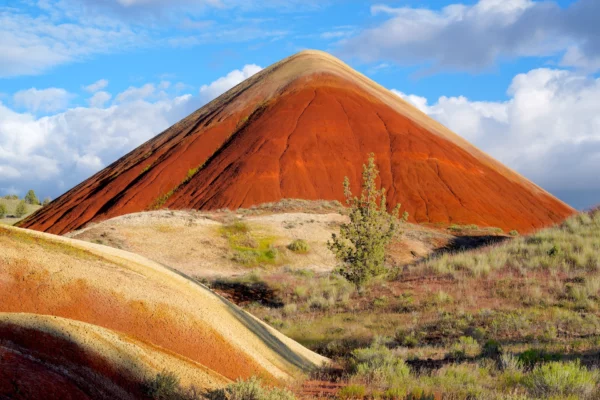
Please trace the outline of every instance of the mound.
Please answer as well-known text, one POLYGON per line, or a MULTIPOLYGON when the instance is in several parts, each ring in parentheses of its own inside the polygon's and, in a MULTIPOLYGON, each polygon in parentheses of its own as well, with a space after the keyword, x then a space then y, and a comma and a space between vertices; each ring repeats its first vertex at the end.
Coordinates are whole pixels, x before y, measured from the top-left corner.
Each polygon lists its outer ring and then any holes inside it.
POLYGON ((41 315, 0 313, 0 337, 4 340, 0 344, 0 397, 27 399, 53 398, 68 399, 134 399, 144 397, 142 391, 143 383, 165 369, 180 377, 182 385, 208 389, 214 389, 227 384, 229 380, 194 362, 132 338, 97 326, 66 319, 41 315))
MULTIPOLYGON (((68 234, 72 238, 124 249, 169 266, 190 276, 205 278, 232 276, 244 274, 251 268, 259 266, 260 262, 253 264, 243 257, 239 257, 239 248, 228 240, 222 232, 234 220, 244 223, 254 244, 262 243, 277 250, 277 257, 266 264, 271 269, 282 267, 293 269, 307 269, 319 272, 330 271, 337 267, 337 261, 326 245, 331 236, 347 218, 339 213, 312 213, 309 206, 292 212, 241 210, 237 213, 182 211, 156 211, 130 214, 110 219, 68 234), (302 239, 308 243, 310 251, 298 255, 286 247, 296 239, 302 239)), ((414 224, 404 224, 402 228, 402 240, 390 246, 388 256, 390 265, 409 264, 447 248, 469 248, 466 238, 461 241, 453 234, 414 224)), ((468 232, 475 240, 486 242, 503 236, 496 237, 482 229, 478 232, 468 232)))
POLYGON ((150 209, 216 209, 226 207, 233 209, 287 198, 343 200, 342 182, 348 175, 357 191, 367 153, 374 152, 381 172, 381 184, 387 188, 390 206, 400 202, 415 222, 475 224, 525 232, 561 221, 574 210, 513 171, 507 168, 393 94, 333 57, 321 52, 306 51, 285 59, 247 80, 68 192, 23 222, 19 226, 60 234, 77 229, 89 222, 150 209))
POLYGON ((41 233, 0 226, 0 312, 41 314, 61 317, 91 324, 120 333, 201 365, 229 379, 246 378, 257 375, 274 382, 284 381, 326 360, 320 356, 311 352, 192 280, 140 256, 107 247, 41 233))

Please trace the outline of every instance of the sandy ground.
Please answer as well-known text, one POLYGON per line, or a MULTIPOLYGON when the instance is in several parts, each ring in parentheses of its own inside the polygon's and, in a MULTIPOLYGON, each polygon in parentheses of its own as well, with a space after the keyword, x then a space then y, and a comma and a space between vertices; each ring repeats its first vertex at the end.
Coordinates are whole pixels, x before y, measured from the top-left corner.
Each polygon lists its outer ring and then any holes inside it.
MULTIPOLYGON (((99 223, 67 235, 78 239, 124 249, 141 255, 190 275, 199 277, 232 276, 247 272, 249 267, 238 264, 231 259, 231 249, 227 239, 220 232, 220 228, 226 224, 236 220, 244 221, 256 235, 274 237, 273 244, 283 256, 283 260, 279 266, 268 265, 263 268, 289 267, 295 269, 308 269, 321 272, 331 270, 336 267, 336 260, 326 246, 333 232, 339 231, 339 227, 348 217, 335 213, 322 214, 296 212, 259 215, 246 215, 242 213, 207 213, 192 211, 155 211, 125 215, 99 223), (294 239, 304 239, 311 248, 307 254, 296 254, 286 248, 294 239)), ((454 236, 418 225, 406 224, 403 229, 404 233, 400 242, 390 246, 391 263, 398 265, 409 263, 426 256, 437 249, 446 245, 454 236)))

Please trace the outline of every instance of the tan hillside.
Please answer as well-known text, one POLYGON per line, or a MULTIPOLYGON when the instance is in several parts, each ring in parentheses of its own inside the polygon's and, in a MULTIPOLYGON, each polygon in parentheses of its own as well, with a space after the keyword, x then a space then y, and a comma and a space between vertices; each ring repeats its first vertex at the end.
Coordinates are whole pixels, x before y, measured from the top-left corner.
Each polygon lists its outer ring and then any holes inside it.
MULTIPOLYGON (((339 204, 293 200, 286 200, 281 202, 249 210, 239 210, 235 212, 157 211, 125 215, 102 222, 67 235, 78 239, 124 249, 144 256, 155 261, 196 277, 233 276, 246 273, 250 269, 259 267, 274 270, 284 267, 295 269, 309 269, 317 272, 330 271, 338 264, 326 244, 332 235, 347 218, 339 204), (246 243, 237 243, 228 236, 227 229, 238 223, 248 228, 246 243), (269 247, 275 249, 278 255, 273 259, 246 259, 240 255, 268 251, 269 247), (305 241, 310 249, 305 252, 297 253, 287 248, 293 241, 299 239, 305 241)), ((402 265, 416 262, 435 252, 447 247, 471 247, 486 241, 496 241, 507 235, 484 229, 470 229, 459 232, 446 229, 442 230, 407 223, 403 228, 402 239, 390 246, 388 264, 393 265, 402 265)))

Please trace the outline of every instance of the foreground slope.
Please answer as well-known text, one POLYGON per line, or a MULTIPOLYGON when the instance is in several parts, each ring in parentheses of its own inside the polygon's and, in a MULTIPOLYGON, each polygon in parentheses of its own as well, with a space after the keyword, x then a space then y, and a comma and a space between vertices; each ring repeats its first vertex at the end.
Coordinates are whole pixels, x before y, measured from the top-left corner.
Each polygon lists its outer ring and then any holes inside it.
POLYGON ((0 371, 0 398, 39 399, 134 399, 144 397, 141 383, 166 369, 177 375, 184 385, 211 390, 221 387, 231 381, 188 359, 139 341, 131 337, 93 325, 72 320, 45 315, 14 313, 0 313, 0 371))
POLYGON ((184 358, 189 365, 196 364, 214 372, 212 376, 221 376, 231 380, 257 375, 273 382, 285 381, 326 360, 299 345, 192 280, 144 258, 127 252, 47 234, 8 227, 0 227, 0 312, 48 315, 82 322, 125 335, 175 357, 184 358))
POLYGON ((215 209, 225 207, 233 209, 285 198, 324 199, 343 199, 341 184, 344 176, 349 176, 355 188, 360 181, 361 167, 369 152, 375 152, 383 186, 388 188, 389 204, 401 203, 415 222, 475 224, 525 232, 561 221, 574 210, 513 171, 505 167, 395 95, 326 53, 306 50, 277 63, 237 86, 78 186, 23 222, 20 226, 60 234, 80 228, 87 223, 129 213, 161 208, 182 209, 215 209))

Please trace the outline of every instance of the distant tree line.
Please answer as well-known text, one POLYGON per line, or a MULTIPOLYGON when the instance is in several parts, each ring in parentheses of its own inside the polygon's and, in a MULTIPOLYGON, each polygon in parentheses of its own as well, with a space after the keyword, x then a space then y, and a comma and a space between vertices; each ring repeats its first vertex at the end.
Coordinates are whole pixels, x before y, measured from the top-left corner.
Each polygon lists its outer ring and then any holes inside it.
MULTIPOLYGON (((37 206, 44 206, 48 205, 51 201, 50 197, 46 197, 43 201, 40 201, 34 190, 29 190, 23 198, 24 199, 20 199, 18 195, 14 194, 5 195, 2 199, 15 201, 20 200, 15 209, 14 214, 15 217, 20 218, 24 217, 28 212, 28 205, 37 206)), ((0 202, 0 219, 5 218, 8 214, 7 204, 0 202)))

